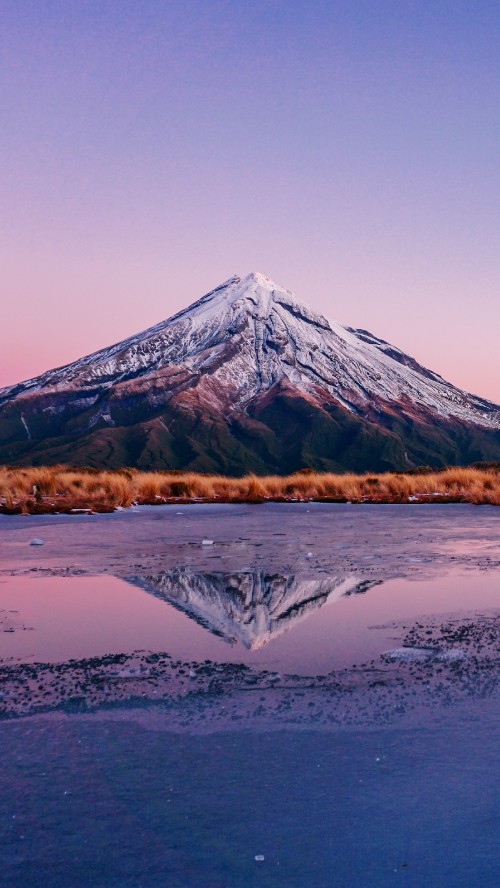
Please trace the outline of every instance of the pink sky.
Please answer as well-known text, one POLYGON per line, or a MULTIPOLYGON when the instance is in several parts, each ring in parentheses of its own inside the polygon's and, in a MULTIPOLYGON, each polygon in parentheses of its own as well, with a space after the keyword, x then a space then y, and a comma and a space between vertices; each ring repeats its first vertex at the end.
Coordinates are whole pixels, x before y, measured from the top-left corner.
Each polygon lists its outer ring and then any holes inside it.
POLYGON ((2 347, 0 351, 0 386, 11 384, 115 342, 171 315, 235 273, 264 272, 327 316, 385 338, 462 388, 500 402, 498 331, 500 327, 500 86, 496 70, 500 47, 500 10, 497 4, 481 3, 481 16, 466 2, 416 5, 353 3, 256 3, 247 9, 226 0, 181 4, 65 3, 6 2, 1 10, 5 49, 1 70, 5 108, 0 143, 2 181, 0 259, 2 266, 2 347))

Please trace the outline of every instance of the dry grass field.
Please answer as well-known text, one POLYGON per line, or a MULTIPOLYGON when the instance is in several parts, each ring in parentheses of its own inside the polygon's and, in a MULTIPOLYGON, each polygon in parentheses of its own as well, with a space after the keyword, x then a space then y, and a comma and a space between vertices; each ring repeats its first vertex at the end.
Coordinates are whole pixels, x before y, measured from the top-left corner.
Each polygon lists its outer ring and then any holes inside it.
POLYGON ((435 471, 409 473, 355 474, 336 475, 305 470, 286 477, 275 476, 259 477, 251 475, 240 478, 177 472, 144 472, 133 469, 109 471, 62 466, 30 468, 0 467, 0 511, 6 513, 32 513, 92 511, 108 511, 137 504, 150 504, 198 502, 237 502, 256 503, 268 501, 323 501, 365 503, 400 503, 465 502, 479 504, 500 505, 500 464, 476 468, 453 467, 435 471))

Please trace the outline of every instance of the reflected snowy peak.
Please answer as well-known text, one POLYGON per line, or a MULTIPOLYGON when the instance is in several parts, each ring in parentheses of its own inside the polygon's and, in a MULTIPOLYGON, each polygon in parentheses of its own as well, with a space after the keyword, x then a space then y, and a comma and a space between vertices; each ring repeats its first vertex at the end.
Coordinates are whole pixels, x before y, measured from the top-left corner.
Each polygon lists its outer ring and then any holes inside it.
POLYGON ((332 575, 317 578, 307 574, 280 575, 261 571, 246 571, 230 573, 195 573, 183 568, 144 577, 128 577, 128 581, 174 606, 215 634, 232 644, 239 642, 252 651, 265 646, 274 638, 289 630, 320 608, 337 601, 342 597, 362 592, 374 585, 373 581, 361 580, 358 576, 332 575))

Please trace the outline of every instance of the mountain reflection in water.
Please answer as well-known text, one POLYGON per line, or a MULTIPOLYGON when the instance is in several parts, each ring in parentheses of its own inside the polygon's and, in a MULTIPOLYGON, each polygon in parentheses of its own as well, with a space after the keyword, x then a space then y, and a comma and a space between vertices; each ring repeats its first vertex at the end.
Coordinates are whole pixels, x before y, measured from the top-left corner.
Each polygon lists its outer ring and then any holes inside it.
POLYGON ((197 573, 184 569, 176 569, 149 576, 127 578, 129 582, 139 586, 149 593, 177 608, 214 634, 233 644, 239 643, 249 650, 257 650, 265 646, 273 639, 286 632, 321 608, 346 596, 363 593, 378 581, 362 580, 357 576, 331 575, 319 578, 306 574, 280 575, 257 571, 197 573))

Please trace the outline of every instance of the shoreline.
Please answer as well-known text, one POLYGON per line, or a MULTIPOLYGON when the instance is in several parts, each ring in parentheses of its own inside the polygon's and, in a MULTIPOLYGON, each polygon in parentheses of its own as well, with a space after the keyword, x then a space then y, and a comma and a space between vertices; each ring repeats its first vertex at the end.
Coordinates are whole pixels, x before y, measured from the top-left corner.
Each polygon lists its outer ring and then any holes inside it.
POLYGON ((246 498, 171 498, 135 501, 125 506, 98 502, 82 504, 81 501, 47 502, 35 502, 9 506, 0 503, 0 514, 10 516, 28 515, 32 516, 55 515, 111 514, 119 511, 131 509, 136 506, 159 506, 222 505, 262 505, 267 503, 286 504, 308 504, 312 503, 358 505, 399 505, 403 506, 430 505, 446 505, 457 504, 498 506, 500 503, 478 503, 463 496, 449 496, 437 494, 424 494, 405 499, 400 497, 368 498, 350 499, 338 497, 296 498, 292 497, 246 498))
POLYGON ((23 514, 71 514, 112 512, 138 505, 243 504, 285 503, 388 504, 449 504, 500 505, 500 462, 434 469, 423 467, 405 472, 353 473, 340 474, 304 469, 288 475, 229 477, 221 475, 176 470, 146 471, 132 468, 100 469, 60 465, 33 467, 0 466, 0 513, 8 515, 23 514))

